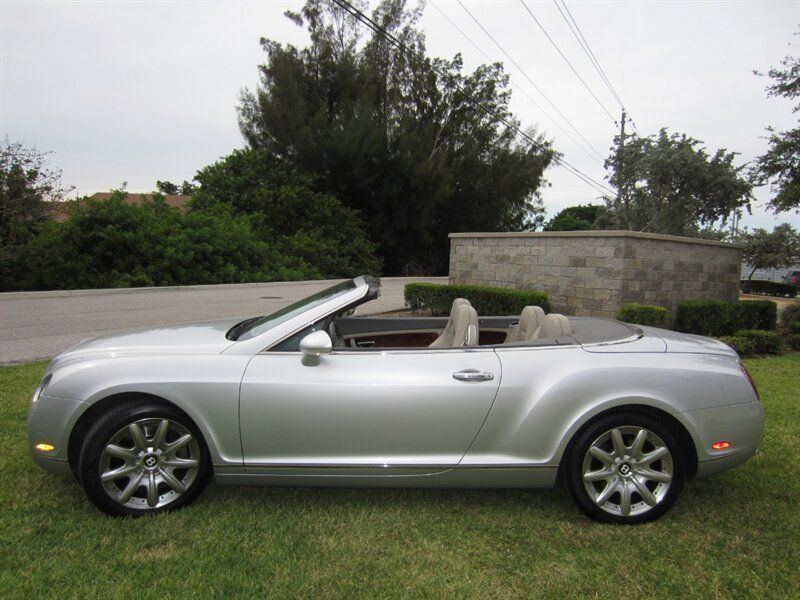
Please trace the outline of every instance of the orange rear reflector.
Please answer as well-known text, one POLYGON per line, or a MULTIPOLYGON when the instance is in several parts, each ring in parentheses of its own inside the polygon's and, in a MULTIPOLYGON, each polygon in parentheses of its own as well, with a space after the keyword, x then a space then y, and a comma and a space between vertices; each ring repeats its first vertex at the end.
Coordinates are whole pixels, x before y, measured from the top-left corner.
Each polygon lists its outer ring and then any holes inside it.
POLYGON ((711 445, 712 449, 717 450, 723 450, 728 448, 731 446, 730 442, 726 441, 720 441, 716 442, 711 445))

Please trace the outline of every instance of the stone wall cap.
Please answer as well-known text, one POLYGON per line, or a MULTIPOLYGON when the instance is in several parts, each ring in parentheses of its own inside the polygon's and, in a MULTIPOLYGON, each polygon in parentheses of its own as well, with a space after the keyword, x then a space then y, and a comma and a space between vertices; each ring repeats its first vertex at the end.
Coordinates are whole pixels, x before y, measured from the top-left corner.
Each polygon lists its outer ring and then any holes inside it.
POLYGON ((743 245, 699 238, 623 230, 582 230, 577 231, 529 232, 474 232, 450 233, 448 237, 452 239, 465 238, 531 238, 562 237, 573 238, 612 237, 646 239, 673 242, 724 247, 734 249, 741 249, 743 245))

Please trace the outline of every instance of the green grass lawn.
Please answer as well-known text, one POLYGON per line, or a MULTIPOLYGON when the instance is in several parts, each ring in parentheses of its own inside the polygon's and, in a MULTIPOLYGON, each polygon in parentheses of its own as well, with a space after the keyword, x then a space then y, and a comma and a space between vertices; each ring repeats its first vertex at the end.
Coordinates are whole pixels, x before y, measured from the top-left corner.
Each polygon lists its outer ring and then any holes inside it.
POLYGON ((0 367, 0 596, 27 598, 104 596, 133 598, 223 595, 346 597, 573 597, 796 597, 800 592, 800 352, 784 356, 747 361, 760 389, 768 417, 762 452, 740 468, 704 481, 689 482, 675 508, 659 522, 637 527, 617 527, 591 523, 578 512, 565 491, 449 491, 228 488, 211 485, 194 505, 177 513, 133 520, 107 518, 91 505, 76 482, 50 475, 35 467, 28 456, 25 422, 28 401, 44 369, 45 363, 0 367))

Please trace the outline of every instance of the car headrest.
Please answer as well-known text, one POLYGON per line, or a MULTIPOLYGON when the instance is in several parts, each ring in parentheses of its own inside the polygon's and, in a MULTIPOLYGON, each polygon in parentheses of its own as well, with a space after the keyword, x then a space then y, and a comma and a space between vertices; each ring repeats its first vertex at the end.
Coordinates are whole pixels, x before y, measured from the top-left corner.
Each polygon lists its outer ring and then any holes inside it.
POLYGON ((538 306, 525 306, 522 312, 519 321, 506 338, 505 343, 509 343, 530 340, 541 323, 545 316, 544 310, 538 306))
POLYGON ((572 334, 572 328, 570 322, 563 314, 552 313, 545 316, 531 339, 537 340, 544 339, 555 338, 572 334))

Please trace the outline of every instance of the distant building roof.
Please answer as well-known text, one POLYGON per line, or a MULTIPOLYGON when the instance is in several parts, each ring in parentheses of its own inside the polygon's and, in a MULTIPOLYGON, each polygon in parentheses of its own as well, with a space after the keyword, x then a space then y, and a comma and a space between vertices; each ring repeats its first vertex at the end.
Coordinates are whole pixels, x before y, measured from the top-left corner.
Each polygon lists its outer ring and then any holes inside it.
MULTIPOLYGON (((50 216, 57 221, 64 221, 67 217, 67 209, 75 200, 68 200, 60 202, 46 202, 46 209, 50 216)), ((181 209, 187 206, 193 196, 182 194, 176 194, 174 195, 162 195, 166 204, 171 207, 181 209)), ((127 204, 138 205, 152 200, 155 194, 151 193, 128 193, 124 200, 127 204)), ((90 200, 99 201, 105 201, 111 198, 113 194, 112 192, 98 192, 89 197, 90 200)))

